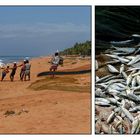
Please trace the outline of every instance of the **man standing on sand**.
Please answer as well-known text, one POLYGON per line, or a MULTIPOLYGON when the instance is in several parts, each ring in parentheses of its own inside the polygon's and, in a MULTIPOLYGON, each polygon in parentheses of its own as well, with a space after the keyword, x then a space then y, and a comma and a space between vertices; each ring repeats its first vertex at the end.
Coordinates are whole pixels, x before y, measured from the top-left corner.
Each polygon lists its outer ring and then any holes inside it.
POLYGON ((25 61, 24 59, 23 64, 22 64, 17 67, 21 67, 20 75, 20 79, 22 82, 25 74, 25 69, 26 59, 25 61))
MULTIPOLYGON (((58 52, 56 52, 54 57, 53 57, 51 61, 52 65, 50 68, 50 72, 51 71, 55 72, 56 71, 59 64, 60 58, 58 52)), ((54 72, 52 75, 52 78, 54 78, 54 72)))
POLYGON ((24 81, 26 81, 26 76, 28 76, 28 80, 30 80, 30 72, 31 64, 29 64, 29 60, 26 60, 25 68, 25 72, 24 81))

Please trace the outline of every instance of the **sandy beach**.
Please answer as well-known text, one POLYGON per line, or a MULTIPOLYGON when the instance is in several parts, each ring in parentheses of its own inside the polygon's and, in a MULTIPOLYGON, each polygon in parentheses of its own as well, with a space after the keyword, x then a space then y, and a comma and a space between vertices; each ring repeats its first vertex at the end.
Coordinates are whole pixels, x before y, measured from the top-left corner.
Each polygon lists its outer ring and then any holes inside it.
MULTIPOLYGON (((0 134, 91 134, 91 80, 91 73, 72 75, 56 75, 54 79, 49 76, 36 77, 39 72, 49 71, 50 65, 49 61, 51 57, 38 57, 40 58, 35 58, 30 61, 31 65, 31 81, 20 81, 19 76, 20 68, 18 68, 16 73, 14 82, 11 82, 9 77, 10 73, 6 76, 3 82, 0 82, 0 134)), ((68 71, 90 69, 91 67, 91 63, 90 59, 86 58, 81 58, 75 57, 71 58, 65 58, 63 67, 59 66, 57 71, 68 71)))

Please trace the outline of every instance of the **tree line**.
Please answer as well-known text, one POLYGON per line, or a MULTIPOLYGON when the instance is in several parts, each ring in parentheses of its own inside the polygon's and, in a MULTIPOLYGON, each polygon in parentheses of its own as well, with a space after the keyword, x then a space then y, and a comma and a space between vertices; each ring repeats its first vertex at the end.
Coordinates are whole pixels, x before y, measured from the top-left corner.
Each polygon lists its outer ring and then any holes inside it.
POLYGON ((66 49, 65 50, 60 52, 61 55, 82 55, 86 56, 84 55, 89 56, 91 55, 91 41, 87 41, 83 43, 77 43, 77 41, 74 45, 74 46, 71 47, 66 49))

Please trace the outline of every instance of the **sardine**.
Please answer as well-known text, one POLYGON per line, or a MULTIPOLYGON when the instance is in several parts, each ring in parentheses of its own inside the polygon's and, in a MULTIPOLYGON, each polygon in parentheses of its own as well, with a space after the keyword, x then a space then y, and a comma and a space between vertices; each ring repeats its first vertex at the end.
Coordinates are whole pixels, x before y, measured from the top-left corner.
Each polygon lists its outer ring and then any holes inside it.
POLYGON ((112 112, 109 116, 107 120, 107 124, 108 124, 112 123, 115 117, 115 112, 113 110, 112 112))
POLYGON ((109 72, 114 73, 119 73, 119 71, 113 66, 108 64, 107 66, 109 71, 109 72))
POLYGON ((138 128, 139 130, 139 126, 140 122, 139 119, 135 119, 132 123, 131 135, 132 134, 137 134, 138 129, 137 131, 138 128))
POLYGON ((129 111, 123 107, 121 107, 123 112, 130 121, 133 122, 134 118, 133 117, 129 111))
POLYGON ((95 101, 95 105, 97 105, 105 107, 109 107, 111 105, 108 103, 99 101, 95 101))

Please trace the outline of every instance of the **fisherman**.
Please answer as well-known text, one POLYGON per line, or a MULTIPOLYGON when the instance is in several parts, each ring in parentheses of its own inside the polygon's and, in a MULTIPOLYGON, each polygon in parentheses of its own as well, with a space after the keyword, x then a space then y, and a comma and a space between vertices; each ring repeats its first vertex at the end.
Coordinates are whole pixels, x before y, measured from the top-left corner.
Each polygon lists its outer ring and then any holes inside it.
POLYGON ((26 81, 26 76, 28 76, 28 80, 30 80, 30 72, 31 64, 29 64, 29 60, 26 60, 25 69, 24 81, 26 81))
POLYGON ((8 72, 9 74, 9 66, 8 64, 6 68, 1 68, 3 69, 2 73, 2 77, 1 80, 2 82, 5 77, 8 72))
POLYGON ((20 67, 21 65, 20 78, 20 79, 22 82, 25 74, 25 68, 26 60, 24 60, 22 64, 18 66, 20 67))
POLYGON ((15 61, 10 75, 11 82, 12 81, 14 80, 14 76, 16 72, 17 68, 17 63, 15 61))
POLYGON ((52 64, 50 68, 50 71, 53 71, 52 78, 54 78, 54 72, 56 71, 59 64, 60 59, 59 54, 60 53, 56 52, 54 57, 52 58, 51 63, 52 64))

